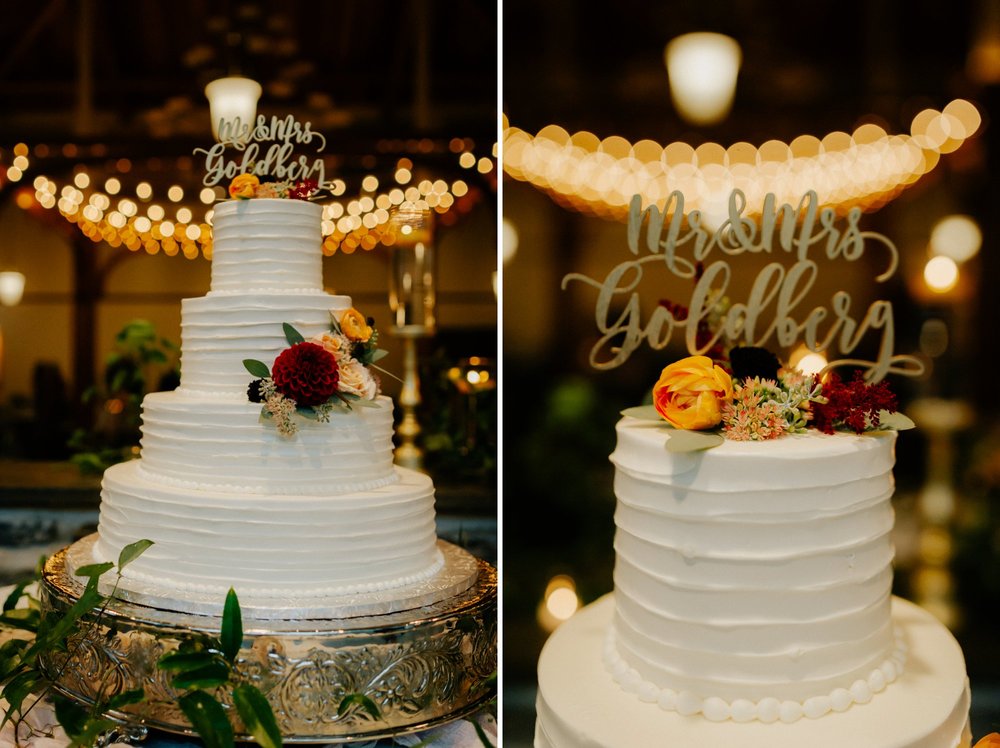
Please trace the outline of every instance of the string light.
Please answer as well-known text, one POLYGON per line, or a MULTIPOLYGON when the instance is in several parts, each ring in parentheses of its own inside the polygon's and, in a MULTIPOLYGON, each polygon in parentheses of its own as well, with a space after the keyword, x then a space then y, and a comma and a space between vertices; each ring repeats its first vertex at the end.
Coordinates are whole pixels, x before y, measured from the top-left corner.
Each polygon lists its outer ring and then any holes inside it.
MULTIPOLYGON (((685 210, 718 211, 718 197, 739 188, 747 196, 747 214, 759 213, 765 194, 774 193, 778 201, 795 204, 808 189, 816 190, 822 204, 843 214, 855 206, 870 211, 882 206, 937 166, 941 154, 955 151, 981 127, 981 115, 972 103, 957 98, 940 111, 925 109, 912 120, 910 135, 890 135, 874 123, 860 126, 853 133, 833 132, 820 139, 804 134, 788 144, 773 139, 758 147, 741 141, 727 148, 712 142, 694 148, 678 141, 664 146, 652 140, 630 141, 614 135, 601 139, 587 131, 571 134, 557 125, 548 125, 534 135, 503 121, 504 170, 510 177, 530 183, 548 193, 559 205, 608 219, 625 220, 632 195, 641 194, 644 205, 661 204, 674 190, 685 194, 685 210)), ((477 161, 460 159, 460 165, 469 169, 477 161)))
MULTIPOLYGON (((17 204, 25 210, 37 204, 47 209, 57 208, 62 215, 92 241, 154 254, 161 251, 170 256, 181 254, 190 260, 200 256, 211 259, 211 220, 214 202, 225 197, 224 189, 204 187, 195 193, 200 204, 179 206, 171 217, 162 204, 152 203, 139 210, 139 203, 152 200, 154 188, 147 180, 134 185, 133 198, 122 195, 114 204, 109 196, 117 196, 124 190, 120 177, 103 178, 103 193, 84 167, 74 174, 73 181, 62 186, 42 174, 33 180, 34 192, 20 192, 17 204), (204 212, 200 218, 195 214, 198 207, 204 212)), ((395 242, 394 229, 390 226, 389 209, 409 201, 423 209, 435 210, 443 224, 453 223, 458 216, 469 211, 478 199, 479 193, 461 179, 450 185, 443 179, 421 181, 424 193, 413 185, 401 190, 413 177, 414 162, 405 157, 397 160, 393 187, 379 193, 380 180, 371 173, 361 178, 359 198, 325 203, 322 227, 322 250, 326 256, 339 251, 350 253, 359 248, 370 250, 381 244, 389 245, 395 242)), ((470 140, 453 139, 451 151, 461 164, 471 159, 472 164, 489 162, 488 174, 495 164, 489 158, 477 159, 470 140)), ((164 194, 174 204, 185 200, 184 188, 173 184, 164 194)), ((0 174, 16 182, 25 171, 11 162, 5 173, 0 162, 0 174)), ((342 179, 334 179, 329 190, 335 198, 347 194, 347 183, 342 179)), ((129 159, 118 159, 112 166, 118 174, 127 174, 134 167, 129 159)), ((17 162, 28 168, 27 145, 19 144, 14 150, 17 162)))

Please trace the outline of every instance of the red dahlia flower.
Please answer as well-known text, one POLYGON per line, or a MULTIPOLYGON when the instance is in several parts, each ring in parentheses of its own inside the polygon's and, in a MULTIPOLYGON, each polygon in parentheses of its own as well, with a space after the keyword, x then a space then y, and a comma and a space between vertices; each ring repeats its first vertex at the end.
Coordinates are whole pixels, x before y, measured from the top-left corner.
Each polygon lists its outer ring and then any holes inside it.
POLYGON ((298 406, 311 406, 323 404, 333 396, 337 389, 339 378, 339 370, 335 357, 321 346, 310 342, 303 342, 294 345, 282 352, 275 361, 271 371, 273 381, 278 392, 295 401, 298 406))

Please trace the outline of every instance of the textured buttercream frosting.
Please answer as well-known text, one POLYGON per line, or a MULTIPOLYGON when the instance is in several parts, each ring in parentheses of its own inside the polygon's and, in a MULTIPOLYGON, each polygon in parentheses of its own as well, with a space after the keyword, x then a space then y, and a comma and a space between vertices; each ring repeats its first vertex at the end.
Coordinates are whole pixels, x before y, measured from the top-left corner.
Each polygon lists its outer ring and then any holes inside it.
POLYGON ((261 405, 248 402, 247 387, 253 378, 242 364, 249 357, 269 366, 288 345, 282 323, 289 323, 307 338, 330 330, 330 320, 351 307, 351 298, 326 294, 322 290, 319 206, 301 201, 258 199, 220 204, 215 210, 212 288, 208 295, 182 303, 181 387, 177 391, 151 394, 144 398, 140 460, 114 466, 105 473, 95 559, 116 560, 123 546, 145 538, 155 543, 126 569, 125 584, 223 594, 232 585, 243 598, 314 598, 383 590, 419 583, 440 569, 441 557, 436 545, 433 487, 427 476, 393 466, 392 402, 384 396, 367 406, 331 413, 329 423, 299 418, 297 434, 285 437, 261 415, 261 405))
POLYGON ((845 693, 874 677, 893 681, 904 664, 890 618, 891 562, 893 435, 792 435, 768 442, 726 442, 713 450, 674 454, 665 449, 671 430, 650 422, 625 417, 617 426, 618 444, 611 458, 616 468, 615 611, 607 663, 628 679, 665 696, 679 695, 673 706, 686 713, 700 712, 715 720, 732 717, 721 703, 810 702, 815 713, 836 693, 839 706, 845 693))

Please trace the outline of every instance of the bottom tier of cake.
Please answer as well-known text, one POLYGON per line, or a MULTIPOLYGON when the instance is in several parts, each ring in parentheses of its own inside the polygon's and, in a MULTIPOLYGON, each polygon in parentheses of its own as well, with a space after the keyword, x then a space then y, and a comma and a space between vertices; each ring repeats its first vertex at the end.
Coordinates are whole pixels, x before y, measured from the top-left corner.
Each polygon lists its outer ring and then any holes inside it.
POLYGON ((614 681, 601 658, 614 610, 614 597, 610 594, 576 614, 553 634, 546 644, 539 661, 535 748, 631 748, 635 746, 672 745, 688 748, 718 748, 723 745, 744 748, 928 748, 967 748, 971 745, 968 684, 963 654, 949 631, 925 611, 910 603, 894 597, 892 617, 897 631, 905 638, 909 649, 907 668, 900 677, 867 704, 792 723, 762 723, 712 722, 699 715, 685 716, 660 709, 656 703, 645 703, 614 681))

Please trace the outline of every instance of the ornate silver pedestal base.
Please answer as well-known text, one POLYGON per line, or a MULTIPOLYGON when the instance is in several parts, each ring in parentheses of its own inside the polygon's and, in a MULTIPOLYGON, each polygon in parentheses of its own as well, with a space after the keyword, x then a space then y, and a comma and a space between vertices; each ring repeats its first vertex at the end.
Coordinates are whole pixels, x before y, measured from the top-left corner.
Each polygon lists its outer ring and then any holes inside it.
MULTIPOLYGON (((496 669, 497 585, 495 569, 452 546, 443 545, 445 555, 479 567, 472 585, 460 593, 420 607, 383 614, 321 619, 285 620, 254 619, 244 611, 245 638, 237 672, 267 695, 287 743, 368 740, 422 730, 475 712, 496 694, 490 677, 496 669), (376 719, 357 706, 338 716, 338 707, 346 694, 363 693, 375 702, 382 714, 376 719)), ((105 694, 143 687, 147 696, 145 702, 108 715, 125 723, 192 735, 191 727, 175 704, 176 691, 169 684, 169 675, 156 669, 158 658, 176 649, 184 635, 195 631, 218 635, 221 621, 217 616, 177 612, 144 598, 143 604, 113 599, 98 626, 96 610, 87 615, 72 660, 64 665, 57 688, 70 697, 91 704, 103 686, 105 694)), ((59 613, 75 603, 83 589, 79 579, 71 574, 65 549, 51 558, 45 566, 41 588, 42 609, 59 613)), ((48 662, 49 672, 58 672, 62 663, 48 662)))

